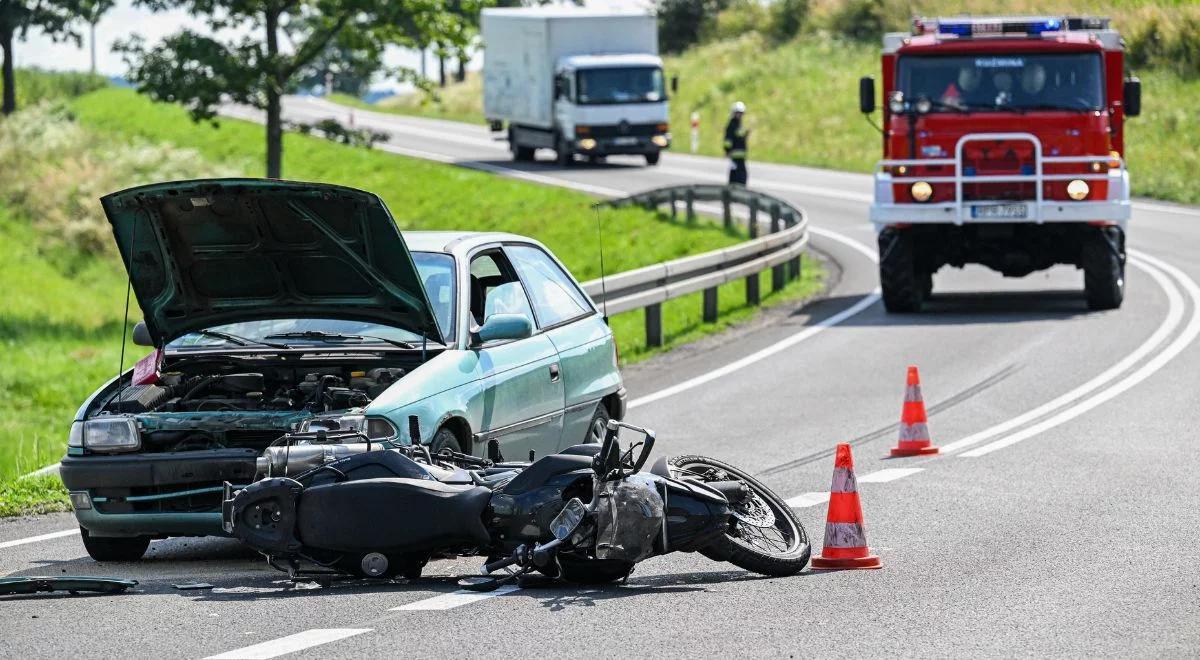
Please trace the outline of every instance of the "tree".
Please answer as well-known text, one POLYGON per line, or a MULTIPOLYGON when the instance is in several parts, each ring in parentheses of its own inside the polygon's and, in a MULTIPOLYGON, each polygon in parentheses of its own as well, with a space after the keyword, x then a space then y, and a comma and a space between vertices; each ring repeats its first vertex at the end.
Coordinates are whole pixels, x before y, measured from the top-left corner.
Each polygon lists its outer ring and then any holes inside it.
POLYGON ((24 39, 30 28, 36 28, 55 41, 69 40, 81 46, 81 39, 77 28, 79 19, 88 16, 97 18, 111 6, 113 0, 0 0, 0 49, 3 59, 2 66, 3 98, 0 104, 0 110, 5 116, 16 110, 15 78, 13 56, 14 41, 24 39))
POLYGON ((717 13, 728 6, 728 0, 658 0, 656 4, 660 49, 665 53, 678 53, 699 42, 705 31, 713 22, 717 13))
POLYGON ((306 68, 334 44, 379 56, 386 44, 415 45, 436 39, 463 48, 465 36, 459 20, 445 11, 444 0, 134 0, 135 4, 157 11, 183 9, 208 27, 210 35, 184 29, 150 48, 138 36, 117 44, 130 68, 130 80, 143 92, 156 99, 184 104, 194 121, 214 120, 219 105, 230 100, 266 111, 266 176, 278 179, 282 173, 281 96, 306 74, 306 68))

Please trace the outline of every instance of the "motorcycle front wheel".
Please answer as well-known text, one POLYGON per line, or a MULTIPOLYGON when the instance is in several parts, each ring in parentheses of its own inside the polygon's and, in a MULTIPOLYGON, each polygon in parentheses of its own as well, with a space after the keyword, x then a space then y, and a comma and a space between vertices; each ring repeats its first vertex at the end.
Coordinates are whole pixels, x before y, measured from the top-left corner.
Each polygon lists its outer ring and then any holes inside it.
POLYGON ((668 463, 679 477, 708 482, 738 480, 743 482, 750 488, 750 495, 742 502, 731 506, 731 515, 728 528, 723 538, 701 552, 710 558, 719 561, 726 560, 743 569, 764 575, 782 577, 797 574, 807 566, 811 553, 811 547, 806 531, 789 506, 770 489, 743 470, 709 457, 691 455, 672 457, 668 463))

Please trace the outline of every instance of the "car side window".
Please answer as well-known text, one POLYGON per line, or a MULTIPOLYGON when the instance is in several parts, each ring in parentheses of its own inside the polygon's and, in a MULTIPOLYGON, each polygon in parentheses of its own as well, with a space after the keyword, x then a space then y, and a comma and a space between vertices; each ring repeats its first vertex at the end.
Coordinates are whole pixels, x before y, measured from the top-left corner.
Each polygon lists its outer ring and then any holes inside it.
POLYGON ((476 325, 480 325, 485 322, 488 316, 498 313, 522 314, 536 324, 536 320, 525 292, 512 266, 499 249, 481 253, 472 259, 470 269, 470 310, 476 325))
POLYGON ((521 278, 530 297, 539 321, 543 327, 555 325, 590 313, 594 310, 572 278, 544 251, 534 246, 506 246, 506 251, 521 278))

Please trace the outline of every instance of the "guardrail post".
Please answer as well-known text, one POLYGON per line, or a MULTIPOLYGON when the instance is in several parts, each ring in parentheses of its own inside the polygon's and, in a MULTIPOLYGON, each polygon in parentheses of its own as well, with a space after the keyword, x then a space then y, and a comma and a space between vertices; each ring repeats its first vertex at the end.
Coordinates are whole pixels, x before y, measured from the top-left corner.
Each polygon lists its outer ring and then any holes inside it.
MULTIPOLYGON (((799 279, 801 275, 801 258, 799 255, 788 261, 788 279, 793 280, 799 279)), ((789 228, 797 224, 798 220, 793 213, 789 211, 784 218, 785 226, 789 228)))
POLYGON ((673 189, 670 194, 671 218, 674 221, 677 217, 677 210, 676 206, 677 200, 676 193, 673 189))
POLYGON ((718 290, 716 286, 703 290, 703 321, 706 323, 715 323, 718 318, 718 290))
POLYGON ((645 327, 646 343, 647 347, 661 347, 663 343, 662 310, 662 303, 655 303, 644 308, 645 314, 645 327))
POLYGON ((732 229, 731 198, 729 187, 722 188, 721 196, 723 211, 723 224, 726 230, 732 229))
POLYGON ((750 238, 754 238, 758 237, 758 197, 751 197, 749 207, 749 223, 748 225, 750 238))
POLYGON ((686 218, 689 223, 695 222, 694 201, 694 192, 692 188, 688 187, 685 194, 686 206, 686 218))
MULTIPOLYGON (((775 293, 781 290, 786 286, 786 264, 778 264, 772 268, 772 289, 775 293)), ((771 222, 770 227, 771 233, 778 233, 781 228, 781 212, 779 204, 777 203, 771 205, 771 222)))

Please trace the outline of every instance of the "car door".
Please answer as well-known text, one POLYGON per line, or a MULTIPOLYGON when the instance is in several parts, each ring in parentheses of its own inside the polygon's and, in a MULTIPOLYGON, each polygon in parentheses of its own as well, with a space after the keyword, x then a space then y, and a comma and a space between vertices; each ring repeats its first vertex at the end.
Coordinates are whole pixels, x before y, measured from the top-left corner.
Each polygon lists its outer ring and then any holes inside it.
POLYGON ((470 267, 471 322, 480 326, 492 313, 523 314, 535 323, 533 335, 524 339, 492 342, 473 347, 480 371, 485 374, 480 392, 474 404, 478 427, 477 433, 481 441, 497 440, 505 459, 525 460, 531 450, 542 456, 556 451, 562 431, 564 392, 557 351, 549 337, 538 331, 526 292, 501 249, 492 249, 473 255, 470 267))
POLYGON ((603 397, 618 390, 620 383, 611 331, 576 282, 552 256, 540 247, 530 244, 506 244, 505 250, 523 282, 543 333, 552 341, 558 352, 565 389, 563 431, 560 448, 586 441, 588 425, 603 397))

